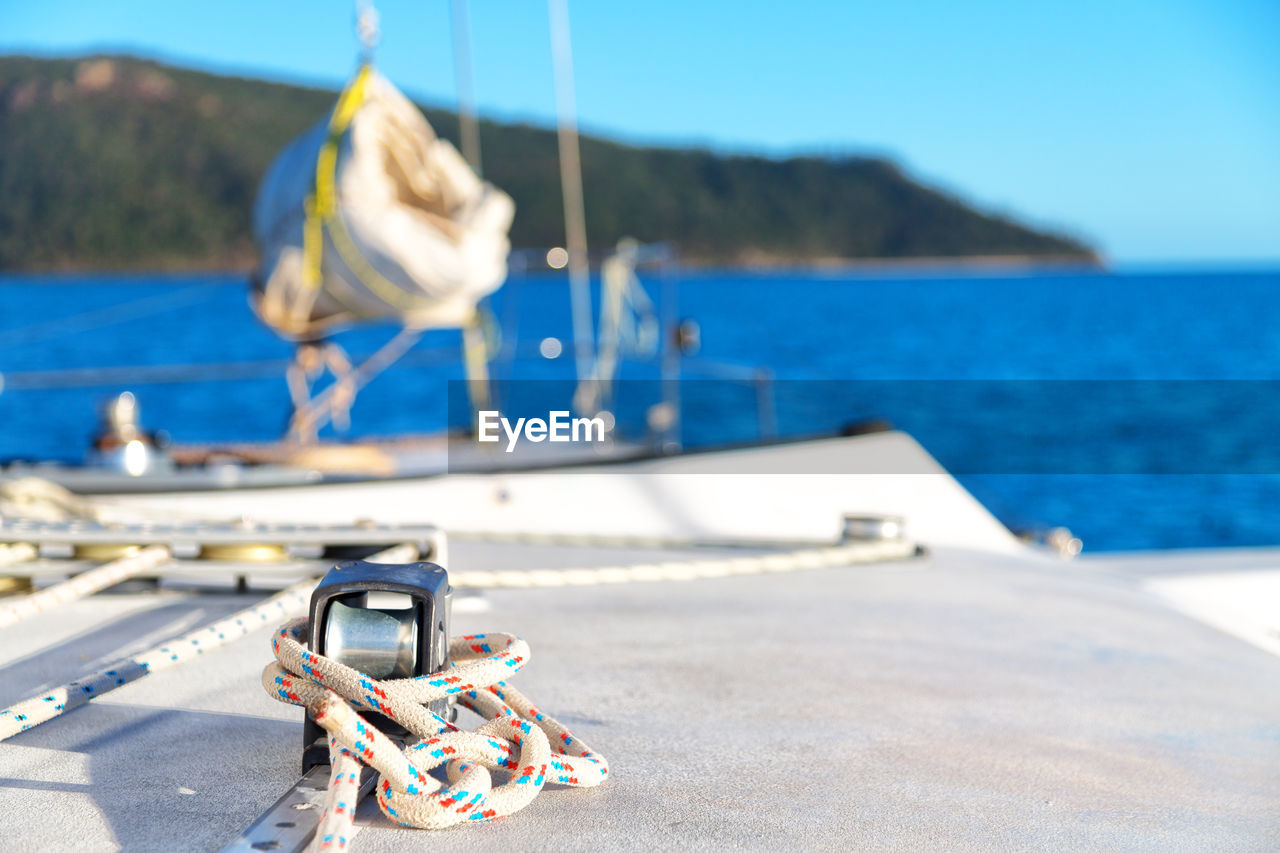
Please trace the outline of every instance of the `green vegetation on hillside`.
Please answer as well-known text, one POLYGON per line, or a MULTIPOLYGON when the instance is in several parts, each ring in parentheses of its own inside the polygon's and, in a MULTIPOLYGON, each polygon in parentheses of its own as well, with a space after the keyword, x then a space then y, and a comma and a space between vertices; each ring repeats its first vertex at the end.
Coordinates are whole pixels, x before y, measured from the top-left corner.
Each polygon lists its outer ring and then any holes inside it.
MULTIPOLYGON (((329 91, 195 72, 131 58, 55 59, 0 57, 0 268, 246 267, 254 259, 248 220, 259 179, 274 154, 294 136, 326 114, 336 95, 329 91)), ((590 242, 610 246, 622 236, 669 241, 689 260, 724 263, 838 259, 1014 255, 1091 260, 1088 246, 976 211, 954 198, 919 185, 884 159, 724 156, 701 150, 636 147, 584 136, 582 150, 590 242)), ((564 242, 555 133, 533 126, 482 122, 481 135, 486 177, 511 194, 518 204, 512 237, 514 246, 549 246, 564 242)), ((427 116, 441 136, 457 140, 457 119, 453 113, 427 108, 427 116)))

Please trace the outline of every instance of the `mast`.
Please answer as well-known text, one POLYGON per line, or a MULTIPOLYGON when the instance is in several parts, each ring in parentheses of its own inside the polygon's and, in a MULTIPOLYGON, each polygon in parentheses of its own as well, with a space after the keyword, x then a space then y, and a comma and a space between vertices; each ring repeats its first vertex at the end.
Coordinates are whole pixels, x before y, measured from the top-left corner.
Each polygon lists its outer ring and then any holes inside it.
POLYGON ((473 69, 469 0, 451 0, 451 11, 456 83, 458 94, 458 110, 461 148, 463 156, 478 176, 482 176, 481 153, 473 69))
POLYGON ((360 59, 362 64, 372 64, 375 52, 380 40, 380 18, 372 0, 356 0, 356 20, 355 25, 357 37, 361 45, 361 54, 360 59))
MULTIPOLYGON (((458 99, 459 138, 463 156, 477 176, 482 176, 481 154, 472 55, 469 0, 451 0, 452 38, 458 99)), ((478 310, 461 329, 464 369, 467 380, 468 397, 473 413, 489 408, 491 404, 488 365, 488 356, 481 314, 478 310)))
POLYGON ((577 399, 579 409, 593 413, 598 405, 593 384, 593 350, 592 313, 584 198, 577 124, 567 0, 548 0, 558 121, 557 126, 562 190, 564 206, 576 373, 579 384, 577 399))

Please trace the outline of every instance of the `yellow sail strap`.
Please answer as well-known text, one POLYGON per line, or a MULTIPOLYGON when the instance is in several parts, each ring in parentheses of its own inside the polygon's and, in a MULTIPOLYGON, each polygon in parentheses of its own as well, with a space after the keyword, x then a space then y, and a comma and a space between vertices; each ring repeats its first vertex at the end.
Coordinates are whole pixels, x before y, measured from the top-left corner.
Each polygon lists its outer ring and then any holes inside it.
POLYGON ((306 198, 303 243, 304 266, 303 279, 305 287, 314 296, 323 281, 324 236, 327 231, 335 249, 345 265, 367 289, 388 304, 402 310, 410 310, 421 306, 421 298, 386 279, 363 255, 348 232, 345 222, 339 211, 336 178, 339 147, 342 138, 366 100, 373 71, 370 65, 364 64, 343 91, 330 117, 327 136, 317 155, 314 193, 306 198))

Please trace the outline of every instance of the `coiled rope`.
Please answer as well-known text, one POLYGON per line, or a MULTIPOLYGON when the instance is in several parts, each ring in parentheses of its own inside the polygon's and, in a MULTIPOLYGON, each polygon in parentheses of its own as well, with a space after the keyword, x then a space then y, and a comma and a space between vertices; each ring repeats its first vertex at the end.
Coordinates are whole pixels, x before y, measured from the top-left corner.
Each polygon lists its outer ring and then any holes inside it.
POLYGON ((91 499, 76 494, 52 481, 34 476, 28 476, 0 483, 0 518, 7 518, 37 521, 62 521, 72 519, 99 520, 101 515, 101 506, 91 499))
POLYGON ((39 553, 37 548, 28 543, 0 544, 0 567, 6 567, 16 565, 36 559, 39 553))
MULTIPOLYGON (((528 662, 529 645, 513 635, 494 633, 456 638, 450 644, 451 669, 436 676, 380 681, 306 649, 307 620, 296 620, 278 630, 271 645, 278 660, 264 668, 262 686, 279 701, 306 707, 313 719, 330 734, 331 768, 329 787, 312 849, 325 852, 345 849, 352 835, 360 765, 365 763, 378 771, 377 801, 384 814, 402 826, 434 829, 511 815, 532 801, 547 780, 579 787, 599 786, 608 775, 607 762, 504 681, 528 662), (424 706, 449 695, 490 722, 471 732, 460 731, 424 706), (385 714, 422 740, 402 750, 358 713, 359 709, 385 714), (449 784, 443 785, 427 772, 444 763, 449 784), (512 778, 494 787, 491 770, 506 770, 512 778)), ((527 588, 686 580, 811 569, 905 557, 915 553, 915 546, 904 540, 887 540, 752 556, 582 569, 454 573, 450 580, 458 587, 527 588)))
POLYGON ((303 643, 309 623, 304 619, 287 623, 274 634, 272 646, 277 660, 264 668, 263 687, 277 700, 306 707, 313 719, 330 734, 333 762, 329 794, 315 842, 315 849, 342 849, 350 836, 356 774, 353 759, 378 771, 377 801, 382 811, 400 826, 435 829, 505 817, 531 803, 548 780, 576 787, 595 787, 607 778, 608 762, 504 681, 528 663, 530 652, 526 641, 509 634, 491 633, 454 638, 450 644, 451 668, 436 675, 381 681, 311 651, 303 643), (489 721, 473 731, 461 731, 425 706, 448 696, 489 721), (420 741, 401 750, 357 711, 377 711, 403 726, 420 741), (428 772, 444 764, 449 783, 443 785, 428 772), (503 769, 511 778, 495 786, 490 772, 503 769))

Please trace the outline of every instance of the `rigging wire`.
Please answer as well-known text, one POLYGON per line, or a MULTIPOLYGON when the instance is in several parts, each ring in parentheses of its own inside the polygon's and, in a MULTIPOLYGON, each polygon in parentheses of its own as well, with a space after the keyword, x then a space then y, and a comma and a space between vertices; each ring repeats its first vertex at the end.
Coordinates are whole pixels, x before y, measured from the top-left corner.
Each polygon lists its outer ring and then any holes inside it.
MULTIPOLYGON (((293 361, 289 359, 230 362, 213 362, 57 369, 26 371, 0 374, 0 385, 6 391, 48 390, 77 387, 97 387, 124 384, 163 384, 199 381, 234 381, 279 378, 293 361)), ((454 347, 418 351, 399 360, 401 366, 430 366, 455 363, 459 353, 454 347)))
POLYGON ((295 411, 289 427, 289 437, 301 439, 312 436, 343 411, 348 410, 358 391, 404 356, 422 336, 424 330, 405 328, 358 366, 335 378, 334 383, 312 398, 306 406, 295 411))
POLYGON ((217 289, 206 285, 197 285, 172 292, 157 294, 128 302, 115 304, 66 317, 45 320, 22 327, 0 331, 0 349, 31 344, 118 324, 187 306, 210 299, 217 289))
MULTIPOLYGON (((0 389, 7 392, 50 390, 81 387, 101 387, 119 385, 173 384, 189 382, 239 381, 263 379, 277 379, 294 363, 292 359, 271 359, 265 360, 63 368, 0 373, 0 389)), ((456 364, 460 356, 458 348, 448 346, 417 350, 398 359, 396 367, 430 367, 456 364)), ((537 342, 525 346, 508 348, 513 357, 537 355, 537 342)), ((374 354, 368 353, 355 356, 356 360, 365 360, 374 354)))

